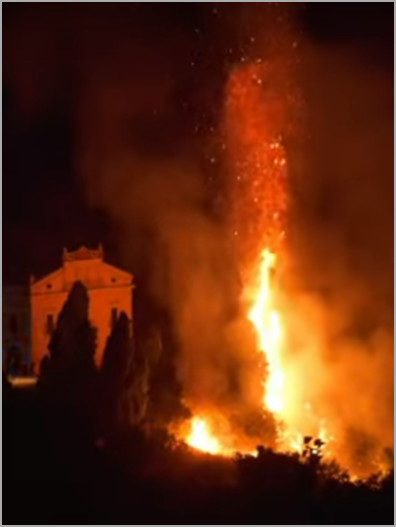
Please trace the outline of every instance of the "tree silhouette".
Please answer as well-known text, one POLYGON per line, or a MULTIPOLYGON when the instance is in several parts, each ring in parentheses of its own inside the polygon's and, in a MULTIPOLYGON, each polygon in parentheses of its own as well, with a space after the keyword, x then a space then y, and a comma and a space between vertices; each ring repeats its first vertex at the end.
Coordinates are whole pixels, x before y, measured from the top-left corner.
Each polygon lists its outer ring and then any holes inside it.
POLYGON ((147 413, 150 424, 153 428, 162 427, 166 427, 171 421, 189 417, 189 410, 183 405, 182 398, 182 388, 176 374, 176 358, 178 351, 178 347, 177 342, 172 332, 169 318, 163 313, 155 326, 151 326, 140 338, 137 344, 137 349, 149 362, 149 388, 147 413))
POLYGON ((109 337, 104 352, 102 366, 100 372, 100 379, 101 415, 100 419, 101 425, 106 431, 124 423, 123 409, 123 399, 128 371, 128 367, 132 359, 133 351, 133 345, 130 333, 130 325, 129 320, 126 314, 122 312, 117 320, 109 337))
POLYGON ((100 375, 101 412, 100 421, 102 432, 108 434, 122 427, 131 426, 138 426, 142 421, 146 413, 148 396, 149 376, 149 359, 142 349, 137 349, 133 343, 130 327, 130 322, 126 314, 122 312, 117 320, 106 344, 100 375))
POLYGON ((91 324, 88 317, 89 305, 88 293, 84 285, 80 282, 76 282, 73 286, 58 318, 57 324, 50 341, 48 348, 49 352, 42 361, 40 369, 39 386, 46 392, 50 392, 52 396, 72 402, 73 399, 76 404, 84 404, 83 392, 92 387, 96 372, 94 360, 96 345, 96 330, 91 324))
POLYGON ((129 424, 133 426, 137 426, 141 424, 146 415, 148 403, 149 389, 149 379, 150 375, 149 358, 144 352, 144 348, 136 347, 129 363, 128 368, 122 402, 123 411, 129 424))

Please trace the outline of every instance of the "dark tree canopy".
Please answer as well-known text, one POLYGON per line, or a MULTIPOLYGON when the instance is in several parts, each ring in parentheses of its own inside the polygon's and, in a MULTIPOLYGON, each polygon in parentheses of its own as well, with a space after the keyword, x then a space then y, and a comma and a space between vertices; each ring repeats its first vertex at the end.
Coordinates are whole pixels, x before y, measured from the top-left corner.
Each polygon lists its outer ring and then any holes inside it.
POLYGON ((115 429, 121 426, 134 426, 141 423, 146 412, 148 393, 149 359, 143 350, 134 346, 131 331, 131 323, 126 314, 121 313, 109 337, 104 353, 103 361, 100 373, 100 384, 101 414, 100 422, 105 434, 111 433, 115 429))
POLYGON ((51 337, 48 348, 49 352, 44 358, 41 364, 40 379, 40 385, 53 392, 65 395, 79 394, 91 383, 96 371, 94 359, 96 347, 96 330, 89 321, 89 302, 87 290, 81 282, 76 282, 73 286, 58 318, 56 327, 51 337))
POLYGON ((129 361, 133 352, 132 345, 132 340, 130 334, 130 322, 126 314, 123 311, 118 318, 111 333, 107 342, 103 357, 102 368, 102 376, 107 382, 112 384, 116 388, 117 384, 121 383, 124 379, 129 361))
POLYGON ((125 389, 128 367, 132 360, 134 350, 132 340, 130 333, 130 322, 126 314, 123 311, 118 318, 109 337, 104 351, 103 360, 100 372, 100 379, 99 383, 101 406, 101 414, 100 421, 104 432, 108 432, 116 426, 123 423, 122 401, 125 389))
POLYGON ((133 426, 138 426, 142 423, 146 415, 148 403, 149 391, 149 383, 150 365, 149 358, 140 347, 136 347, 135 352, 129 365, 126 379, 125 390, 123 400, 123 407, 126 417, 128 423, 133 426))

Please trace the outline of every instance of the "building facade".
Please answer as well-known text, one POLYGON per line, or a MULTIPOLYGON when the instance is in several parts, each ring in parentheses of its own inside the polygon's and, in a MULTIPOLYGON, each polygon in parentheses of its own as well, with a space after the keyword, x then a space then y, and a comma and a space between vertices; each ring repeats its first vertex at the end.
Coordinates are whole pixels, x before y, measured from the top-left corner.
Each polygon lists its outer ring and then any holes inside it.
POLYGON ((27 286, 13 285, 3 285, 2 292, 2 361, 4 369, 11 375, 18 375, 29 370, 31 362, 30 305, 29 290, 27 286))
POLYGON ((107 339, 120 312, 125 312, 129 319, 132 320, 132 305, 133 275, 104 262, 102 246, 96 250, 92 250, 83 246, 72 253, 64 249, 62 267, 39 280, 31 279, 30 290, 31 325, 31 345, 34 370, 38 374, 41 361, 47 353, 50 337, 56 325, 58 316, 74 283, 78 281, 82 282, 87 289, 89 298, 89 317, 92 324, 97 330, 96 364, 100 365, 107 339))

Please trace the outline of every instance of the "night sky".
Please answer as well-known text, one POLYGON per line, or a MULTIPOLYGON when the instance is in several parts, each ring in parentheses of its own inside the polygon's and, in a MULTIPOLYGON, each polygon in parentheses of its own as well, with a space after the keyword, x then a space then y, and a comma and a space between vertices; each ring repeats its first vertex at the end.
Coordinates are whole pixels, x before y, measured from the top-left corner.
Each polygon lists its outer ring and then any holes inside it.
MULTIPOLYGON (((39 276, 58 266, 63 245, 73 249, 82 243, 94 245, 103 242, 108 259, 119 261, 118 238, 114 222, 85 192, 80 169, 84 161, 84 131, 95 126, 95 117, 89 113, 89 100, 96 95, 95 85, 103 82, 112 67, 121 84, 129 87, 128 113, 124 115, 124 134, 133 149, 149 157, 187 155, 196 159, 210 177, 216 177, 216 170, 210 164, 210 136, 217 123, 223 85, 228 66, 241 58, 244 36, 249 34, 248 27, 238 34, 237 6, 229 4, 8 4, 3 5, 3 283, 26 283, 30 272, 39 276)), ((306 35, 316 46, 353 45, 369 73, 374 66, 393 75, 393 4, 336 4, 309 4, 299 15, 306 35)), ((116 105, 117 95, 116 89, 110 104, 116 105)))

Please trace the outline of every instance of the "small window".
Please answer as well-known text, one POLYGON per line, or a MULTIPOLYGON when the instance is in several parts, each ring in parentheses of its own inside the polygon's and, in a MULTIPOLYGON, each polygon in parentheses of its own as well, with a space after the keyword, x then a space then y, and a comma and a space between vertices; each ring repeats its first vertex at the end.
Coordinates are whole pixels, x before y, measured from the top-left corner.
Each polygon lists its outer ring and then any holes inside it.
POLYGON ((114 308, 114 306, 111 310, 111 327, 114 328, 116 324, 118 317, 118 312, 117 308, 114 308))
POLYGON ((116 281, 116 278, 112 277, 111 280, 112 283, 116 283, 117 279, 116 281))
POLYGON ((18 332, 18 319, 16 314, 11 314, 9 320, 9 330, 11 334, 16 335, 18 332))
POLYGON ((47 315, 46 326, 46 333, 49 335, 51 335, 55 329, 54 318, 53 314, 49 314, 47 315))
POLYGON ((47 289, 52 289, 52 284, 49 283, 46 285, 47 289))

